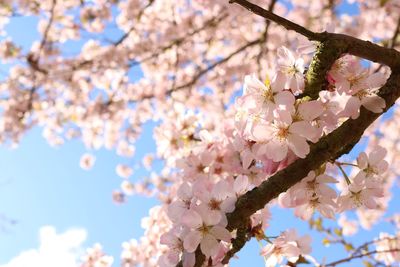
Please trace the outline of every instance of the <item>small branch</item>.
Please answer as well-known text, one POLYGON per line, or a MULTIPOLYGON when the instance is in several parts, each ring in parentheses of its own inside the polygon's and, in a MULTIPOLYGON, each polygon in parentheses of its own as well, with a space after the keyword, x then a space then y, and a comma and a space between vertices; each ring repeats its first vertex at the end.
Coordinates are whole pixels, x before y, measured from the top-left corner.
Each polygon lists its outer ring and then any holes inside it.
POLYGON ((49 32, 50 32, 51 26, 54 20, 55 7, 56 7, 57 0, 53 0, 52 2, 52 6, 50 12, 50 17, 47 25, 46 26, 41 43, 40 44, 38 55, 39 58, 40 56, 40 54, 45 45, 47 41, 49 32))
POLYGON ((400 16, 397 22, 397 25, 393 35, 390 41, 390 45, 389 46, 390 48, 394 48, 396 44, 397 38, 400 33, 400 16))
POLYGON ((239 251, 241 250, 246 243, 246 242, 250 240, 251 236, 248 235, 248 227, 245 223, 244 226, 237 229, 237 236, 236 238, 232 240, 232 249, 229 250, 226 254, 222 262, 224 264, 228 264, 229 260, 239 251))
MULTIPOLYGON (((261 59, 264 53, 264 43, 267 43, 268 39, 268 34, 271 23, 271 20, 266 19, 265 22, 265 28, 263 34, 263 41, 260 46, 260 51, 256 58, 258 67, 258 72, 260 78, 261 76, 261 69, 262 71, 261 63, 261 59)), ((272 12, 277 2, 277 0, 272 0, 269 5, 268 8, 268 10, 272 12)), ((266 46, 266 52, 268 52, 268 48, 266 46)))
MULTIPOLYGON (((195 35, 210 27, 214 27, 218 25, 223 20, 228 17, 228 13, 223 13, 219 15, 208 20, 200 27, 195 29, 184 36, 171 41, 169 44, 156 48, 156 51, 153 49, 151 54, 138 61, 134 61, 134 62, 128 65, 128 67, 132 67, 146 62, 157 57, 163 52, 167 51, 175 46, 179 45, 186 41, 186 39, 195 35)), ((85 60, 80 62, 76 65, 72 66, 71 70, 73 71, 91 64, 96 61, 93 59, 89 60, 85 60)), ((122 44, 123 40, 116 42, 113 46, 117 47, 122 44)))
MULTIPOLYGON (((126 32, 112 45, 117 46, 118 46, 125 41, 134 30, 136 25, 134 25, 126 32)), ((140 20, 146 9, 150 7, 155 1, 156 0, 149 0, 149 1, 144 8, 140 10, 138 15, 137 16, 137 22, 140 22, 140 20)))
POLYGON ((247 9, 253 13, 272 21, 284 27, 288 30, 292 30, 297 32, 311 40, 319 40, 319 42, 321 37, 320 35, 309 30, 295 23, 277 15, 272 12, 262 8, 260 6, 253 4, 248 1, 244 0, 230 0, 229 3, 234 3, 238 4, 247 9))
MULTIPOLYGON (((260 43, 261 41, 262 43, 262 37, 247 43, 231 53, 227 56, 220 60, 218 60, 206 68, 200 69, 197 73, 191 80, 186 83, 183 84, 176 87, 171 88, 166 91, 166 94, 169 95, 173 92, 188 88, 196 84, 199 79, 217 66, 222 64, 228 61, 233 57, 238 54, 250 47, 260 43)), ((140 100, 149 99, 153 98, 154 96, 153 94, 149 94, 144 96, 139 99, 131 100, 133 102, 140 100)))
POLYGON ((306 37, 312 41, 324 42, 328 40, 331 42, 338 42, 341 48, 341 52, 346 53, 378 63, 386 65, 394 69, 400 69, 400 52, 394 49, 390 49, 380 46, 369 41, 364 41, 348 35, 324 32, 318 33, 309 30, 300 25, 290 21, 248 1, 244 0, 230 0, 230 3, 236 3, 244 7, 255 14, 275 22, 289 30, 292 30, 306 37))
POLYGON ((349 256, 353 256, 358 254, 361 253, 362 248, 363 249, 365 249, 370 245, 375 244, 384 241, 394 241, 399 239, 397 238, 389 237, 385 237, 383 238, 377 239, 370 241, 366 242, 355 249, 353 253, 349 256))
POLYGON ((400 249, 390 249, 392 250, 387 250, 379 251, 377 250, 371 251, 357 255, 354 255, 331 263, 322 265, 322 267, 333 267, 340 264, 352 261, 353 260, 359 258, 363 258, 363 257, 381 253, 387 253, 396 252, 400 252, 400 249))
POLYGON ((50 11, 50 17, 43 34, 43 37, 40 43, 40 44, 36 57, 31 51, 27 56, 27 62, 32 69, 43 74, 48 74, 47 70, 42 68, 39 63, 42 51, 45 46, 47 42, 49 31, 50 33, 51 26, 53 23, 55 14, 55 9, 57 2, 57 0, 52 0, 52 5, 50 11))
MULTIPOLYGON (((389 46, 387 47, 391 48, 394 48, 396 45, 397 38, 400 33, 400 15, 399 17, 396 28, 391 39, 388 44, 389 46)), ((375 73, 380 71, 382 69, 383 65, 381 63, 378 68, 374 71, 375 73)), ((385 46, 387 45, 386 43, 385 46)))
POLYGON ((317 48, 310 65, 308 70, 306 74, 306 84, 303 95, 302 93, 300 97, 308 96, 312 99, 317 99, 319 96, 319 92, 327 87, 328 83, 326 77, 328 72, 336 60, 339 59, 346 50, 346 44, 333 40, 328 40, 318 43, 317 48))
POLYGON ((350 186, 351 182, 348 176, 342 167, 341 164, 335 163, 335 164, 339 169, 344 177, 348 186, 349 184, 350 186))

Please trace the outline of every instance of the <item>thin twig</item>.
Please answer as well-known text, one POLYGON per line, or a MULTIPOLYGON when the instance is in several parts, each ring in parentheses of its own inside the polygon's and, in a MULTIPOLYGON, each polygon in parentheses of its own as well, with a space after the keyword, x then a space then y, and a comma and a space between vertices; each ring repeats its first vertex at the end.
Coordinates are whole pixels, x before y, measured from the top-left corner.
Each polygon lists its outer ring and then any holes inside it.
POLYGON ((316 33, 309 30, 302 26, 284 18, 279 16, 268 10, 264 9, 259 6, 249 2, 250 1, 242 0, 230 0, 229 3, 235 3, 240 5, 244 7, 253 13, 275 22, 280 25, 284 27, 288 30, 292 30, 297 32, 310 39, 311 40, 317 40, 322 41, 321 36, 316 33))
POLYGON ((379 251, 377 250, 371 251, 357 255, 354 255, 337 261, 322 265, 322 267, 333 267, 340 264, 352 261, 353 260, 359 258, 363 258, 363 257, 381 253, 387 253, 396 252, 400 252, 400 249, 390 249, 392 250, 387 250, 379 251))

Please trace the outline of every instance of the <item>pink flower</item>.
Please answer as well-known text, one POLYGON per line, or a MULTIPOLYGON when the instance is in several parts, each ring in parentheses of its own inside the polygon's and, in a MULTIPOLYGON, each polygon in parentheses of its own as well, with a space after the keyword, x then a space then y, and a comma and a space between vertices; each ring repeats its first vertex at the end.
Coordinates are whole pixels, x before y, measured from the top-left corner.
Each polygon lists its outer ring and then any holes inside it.
POLYGON ((261 225, 261 228, 265 230, 269 225, 269 222, 272 216, 267 206, 264 207, 264 208, 260 210, 255 213, 250 217, 251 223, 251 225, 253 228, 258 226, 261 225))
POLYGON ((248 191, 249 185, 249 180, 247 176, 245 175, 240 175, 236 177, 236 178, 233 185, 233 189, 237 197, 241 196, 242 195, 248 191))
POLYGON ((208 216, 215 218, 215 221, 226 220, 225 214, 231 212, 235 209, 235 204, 237 199, 232 187, 227 181, 222 180, 212 186, 211 190, 207 188, 205 184, 200 182, 195 184, 196 195, 201 201, 201 206, 204 207, 204 211, 207 212, 208 216))
POLYGON ((80 161, 80 167, 85 170, 90 170, 93 166, 95 162, 95 157, 91 154, 86 153, 82 155, 80 161))
POLYGON ((346 94, 350 96, 345 107, 341 115, 355 119, 359 116, 359 110, 362 105, 367 109, 375 113, 381 113, 386 105, 384 99, 378 96, 375 92, 385 83, 386 79, 382 73, 377 73, 369 74, 367 70, 362 67, 358 60, 351 56, 347 56, 338 60, 332 68, 332 69, 329 73, 330 81, 336 88, 339 93, 346 94))
POLYGON ((179 188, 177 192, 177 196, 179 197, 168 206, 168 215, 171 220, 175 222, 179 222, 184 214, 186 212, 190 209, 193 197, 192 188, 188 183, 183 183, 179 188))
POLYGON ((344 236, 350 236, 355 234, 358 230, 358 225, 357 221, 351 220, 347 220, 346 216, 342 214, 341 214, 338 220, 338 225, 342 228, 342 232, 344 236))
POLYGON ((377 203, 375 198, 383 197, 383 191, 381 187, 381 184, 371 180, 366 180, 364 175, 357 175, 352 182, 348 187, 338 199, 338 212, 343 212, 343 211, 352 209, 356 207, 365 207, 369 209, 373 209, 377 208, 377 203))
POLYGON ((282 161, 287 155, 289 149, 291 149, 298 157, 303 158, 309 153, 309 147, 306 136, 311 138, 314 136, 309 136, 310 132, 308 127, 309 125, 303 121, 293 122, 291 114, 287 112, 282 111, 279 116, 271 123, 265 121, 261 121, 253 126, 251 137, 257 142, 261 143, 258 148, 257 155, 264 155, 276 162, 282 161))
POLYGON ((203 153, 199 153, 199 154, 192 153, 182 162, 181 166, 184 170, 185 176, 189 178, 188 180, 193 181, 197 180, 198 179, 205 179, 208 177, 209 167, 211 163, 214 159, 214 155, 208 151, 204 151, 203 153))
POLYGON ((278 48, 278 71, 277 75, 275 79, 277 86, 283 89, 290 89, 294 94, 303 92, 304 86, 304 78, 303 74, 305 69, 304 66, 304 60, 301 58, 296 58, 296 55, 291 52, 290 50, 285 47, 278 48))
POLYGON ((290 208, 294 207, 296 216, 304 220, 310 219, 315 210, 319 211, 324 217, 330 218, 334 218, 334 211, 336 207, 334 200, 336 197, 336 193, 328 184, 337 182, 333 177, 323 174, 316 176, 315 172, 311 171, 307 177, 284 193, 280 194, 278 199, 279 203, 282 207, 290 208))
POLYGON ((370 152, 368 156, 365 152, 361 152, 357 158, 357 162, 358 166, 361 170, 367 179, 368 178, 374 177, 379 179, 382 174, 386 171, 388 167, 388 163, 384 160, 384 156, 385 158, 387 152, 385 148, 380 147, 376 147, 375 149, 370 152))
POLYGON ((182 254, 182 262, 184 267, 190 267, 194 266, 195 261, 195 257, 194 253, 184 252, 183 241, 183 237, 187 232, 186 228, 180 229, 182 228, 173 228, 168 232, 164 234, 160 237, 160 243, 168 246, 169 249, 167 253, 163 255, 162 259, 159 261, 165 266, 176 266, 180 260, 182 254))
POLYGON ((219 224, 219 219, 208 214, 208 210, 200 206, 193 209, 186 213, 181 222, 191 230, 184 238, 183 246, 187 252, 194 252, 200 243, 201 250, 206 257, 214 256, 218 252, 217 248, 220 240, 227 242, 230 242, 231 238, 231 234, 229 232, 224 226, 219 224))
POLYGON ((270 244, 267 244, 261 251, 262 256, 266 257, 265 267, 273 267, 282 262, 285 257, 291 262, 296 262, 301 255, 305 255, 311 253, 311 237, 307 235, 303 237, 299 237, 295 229, 291 229, 284 232, 270 244))
POLYGON ((250 76, 245 76, 244 89, 244 104, 248 109, 250 113, 256 114, 262 117, 266 120, 272 120, 274 111, 279 108, 283 108, 288 109, 294 104, 295 99, 292 93, 288 91, 283 91, 284 87, 280 87, 275 85, 275 80, 270 85, 269 82, 265 84, 260 81, 254 75, 250 76))
POLYGON ((400 235, 398 232, 396 236, 390 235, 386 233, 380 233, 379 237, 380 238, 375 241, 376 250, 381 253, 376 253, 375 258, 380 261, 383 261, 387 266, 391 266, 393 264, 400 262, 400 235), (391 251, 393 252, 389 252, 383 253, 383 251, 391 251))
POLYGON ((133 169, 130 167, 126 165, 122 164, 118 164, 116 167, 116 171, 117 175, 123 178, 129 178, 133 173, 133 169))

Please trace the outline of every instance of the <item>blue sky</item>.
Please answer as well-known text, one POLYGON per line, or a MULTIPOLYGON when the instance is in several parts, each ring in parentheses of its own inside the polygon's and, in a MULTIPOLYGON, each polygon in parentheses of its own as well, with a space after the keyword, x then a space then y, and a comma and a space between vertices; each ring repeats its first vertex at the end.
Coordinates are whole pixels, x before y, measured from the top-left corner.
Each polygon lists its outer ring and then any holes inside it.
POLYGON ((39 128, 27 134, 17 149, 11 150, 1 147, 0 152, 0 166, 2 170, 0 192, 0 210, 9 217, 18 220, 16 225, 8 228, 7 232, 1 233, 0 244, 0 263, 4 263, 20 251, 37 246, 37 239, 38 229, 44 225, 54 225, 60 232, 72 227, 82 227, 88 230, 88 238, 86 246, 99 241, 109 253, 119 256, 121 243, 133 237, 139 237, 142 231, 140 227, 140 218, 146 215, 149 208, 156 204, 152 199, 142 199, 138 197, 131 197, 126 205, 116 205, 111 200, 111 193, 113 189, 118 188, 122 179, 115 174, 115 166, 122 160, 112 152, 101 150, 95 153, 97 158, 94 168, 90 171, 83 171, 79 166, 79 157, 85 150, 82 144, 76 140, 58 148, 50 147, 42 137, 39 128))
MULTIPOLYGON (((118 188, 122 180, 115 173, 115 166, 119 163, 135 163, 150 147, 155 148, 151 138, 151 125, 145 128, 144 137, 137 143, 135 159, 123 159, 115 155, 114 151, 101 150, 93 152, 96 157, 96 163, 92 171, 84 171, 79 166, 79 158, 86 150, 80 141, 74 140, 56 148, 49 146, 42 136, 40 128, 35 128, 24 137, 17 149, 11 149, 4 146, 0 146, 0 212, 17 221, 15 225, 8 227, 6 231, 0 233, 0 266, 7 263, 24 251, 37 248, 40 244, 39 231, 46 225, 54 226, 58 234, 75 229, 85 229, 85 238, 78 236, 85 240, 80 247, 88 247, 98 242, 102 244, 106 252, 118 259, 121 251, 121 243, 132 238, 139 238, 143 231, 140 226, 140 219, 148 214, 148 209, 158 203, 153 199, 131 196, 125 205, 115 205, 111 199, 111 194, 114 189, 118 188)), ((36 24, 36 18, 14 18, 7 30, 17 43, 22 43, 27 46, 38 37, 36 29, 31 27, 36 24), (30 32, 26 27, 33 28, 30 32)), ((291 211, 283 212, 273 208, 273 219, 266 235, 272 236, 289 227, 295 227, 303 234, 309 232, 307 224, 294 218, 291 211)), ((259 245, 253 239, 239 255, 240 260, 232 260, 232 266, 263 266, 263 259, 259 256, 259 245)), ((335 249, 324 249, 320 244, 321 237, 313 234, 313 238, 318 245, 314 247, 319 257, 346 255, 335 249)), ((339 11, 352 14, 358 11, 355 6, 343 5, 339 11)), ((378 229, 358 237, 359 241, 370 239, 378 233, 378 229)), ((133 181, 146 174, 142 169, 135 172, 133 181)), ((390 230, 389 224, 383 224, 380 229, 390 230)), ((71 43, 71 50, 76 49, 77 43, 71 43)), ((109 36, 117 36, 119 32, 110 32, 109 36)), ((396 191, 397 199, 392 201, 399 201, 399 192, 396 191)), ((355 264, 346 266, 360 266, 355 264)))

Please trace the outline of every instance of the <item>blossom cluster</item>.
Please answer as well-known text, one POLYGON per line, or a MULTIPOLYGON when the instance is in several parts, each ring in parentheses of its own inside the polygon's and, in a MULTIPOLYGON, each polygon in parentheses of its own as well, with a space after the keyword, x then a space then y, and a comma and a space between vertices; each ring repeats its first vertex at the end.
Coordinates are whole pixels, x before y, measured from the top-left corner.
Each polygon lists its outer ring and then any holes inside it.
MULTIPOLYGON (((236 238, 235 233, 227 231, 227 214, 234 211, 236 202, 239 197, 297 159, 306 157, 310 150, 310 144, 337 128, 346 119, 350 117, 357 118, 361 104, 373 112, 381 112, 385 106, 383 100, 374 92, 383 82, 382 76, 368 73, 355 58, 346 56, 338 60, 328 74, 329 90, 321 92, 318 99, 312 100, 308 97, 298 98, 305 88, 304 70, 305 66, 304 59, 283 46, 279 51, 276 72, 272 78, 262 82, 253 75, 244 77, 243 96, 236 99, 233 109, 227 111, 223 128, 219 127, 198 129, 206 125, 202 119, 192 115, 188 115, 191 119, 181 131, 182 126, 175 125, 170 129, 183 133, 181 138, 166 143, 170 149, 163 149, 163 153, 176 156, 180 154, 184 156, 171 165, 182 169, 177 178, 183 182, 175 190, 176 195, 168 205, 167 213, 173 224, 171 230, 164 234, 160 240, 171 249, 159 263, 166 266, 172 266, 182 259, 185 266, 192 266, 194 254, 199 249, 213 265, 219 264, 230 249, 232 240, 236 238), (187 142, 187 136, 191 137, 191 143, 187 142)), ((295 208, 295 214, 305 220, 310 219, 314 212, 318 211, 322 216, 333 219, 336 213, 362 206, 371 209, 376 208, 375 199, 383 196, 383 190, 378 182, 387 168, 387 163, 383 159, 386 153, 383 148, 378 147, 368 155, 361 153, 355 165, 359 170, 353 178, 342 179, 348 183, 340 189, 340 195, 330 184, 339 183, 337 179, 325 173, 325 167, 312 171, 300 182, 279 197, 280 206, 295 208)), ((285 239, 297 239, 296 235, 287 233, 263 249, 263 253, 269 256, 268 260, 277 264, 285 257, 291 260, 310 251, 305 244, 309 239, 297 242, 298 247, 286 247, 282 244, 292 244, 285 239)), ((165 135, 166 131, 159 129, 165 135)))
MULTIPOLYGON (((116 165, 115 171, 123 180, 120 192, 113 192, 115 202, 124 202, 126 195, 137 193, 157 196, 163 204, 151 211, 144 224, 146 231, 142 239, 125 243, 122 258, 126 266, 143 265, 148 266, 173 265, 182 260, 185 266, 192 266, 194 254, 199 251, 206 255, 210 264, 219 265, 237 234, 226 229, 228 213, 233 212, 238 198, 299 158, 306 157, 314 143, 340 126, 344 120, 357 118, 362 107, 376 113, 384 112, 387 103, 376 93, 388 75, 384 68, 367 69, 357 58, 347 55, 338 60, 326 76, 327 85, 315 100, 305 96, 308 81, 304 78, 310 56, 304 54, 308 44, 296 53, 283 46, 300 47, 301 42, 292 34, 288 34, 278 26, 255 16, 249 16, 248 11, 223 0, 166 1, 112 0, 15 1, 5 0, 0 3, 0 35, 7 35, 5 26, 16 15, 37 15, 41 39, 32 43, 30 48, 22 47, 10 37, 0 41, 0 58, 11 65, 0 84, 0 142, 18 142, 23 134, 35 125, 43 125, 43 136, 53 145, 61 145, 66 139, 81 138, 88 149, 116 149, 118 155, 133 157, 134 145, 141 133, 143 125, 150 120, 159 120, 153 136, 157 144, 157 159, 166 164, 161 171, 138 183, 129 181, 134 169, 125 164, 116 165), (107 27, 124 32, 118 40, 99 37, 107 31, 107 27), (244 93, 231 105, 231 96, 243 85, 244 93), (131 74, 138 64, 143 75, 132 80, 131 74), (77 43, 77 52, 70 51, 69 43, 88 37, 77 43)), ((396 134, 400 112, 393 114, 394 120, 382 123, 379 133, 369 133, 372 151, 368 154, 361 153, 356 163, 349 165, 338 163, 311 171, 301 182, 278 198, 280 206, 294 208, 297 216, 308 220, 316 210, 324 217, 333 218, 336 213, 356 208, 362 226, 368 228, 382 216, 390 198, 390 187, 399 168, 387 168, 382 147, 387 148, 390 165, 398 161, 399 139, 396 134), (332 173, 340 167, 345 169, 342 174, 332 173)), ((267 1, 275 13, 319 31, 322 25, 332 23, 340 32, 364 39, 379 40, 386 46, 399 47, 390 29, 397 29, 399 9, 398 1, 356 0, 361 16, 337 15, 336 8, 340 1, 308 1, 292 0, 288 6, 282 1, 267 1)), ((285 257, 292 261, 309 252, 307 238, 303 239, 288 230, 262 251, 272 263, 281 263, 285 257)), ((251 216, 250 232, 268 227, 268 206, 251 216)), ((89 251, 88 263, 103 262, 104 254, 99 247, 89 251)), ((83 169, 90 169, 96 161, 92 154, 83 154, 80 164, 83 169)), ((153 157, 144 159, 144 165, 152 166, 153 157)), ((266 1, 255 0, 251 2, 267 5, 266 1)), ((343 218, 342 225, 351 225, 343 218)))
POLYGON ((92 247, 87 249, 85 254, 86 255, 82 256, 82 261, 84 262, 81 267, 111 267, 114 261, 113 257, 109 256, 104 253, 102 248, 100 244, 96 244, 92 247))
POLYGON ((289 262, 296 263, 301 255, 306 255, 311 253, 311 237, 307 235, 299 238, 295 229, 290 229, 285 231, 270 244, 267 245, 262 249, 261 254, 262 256, 266 257, 265 267, 273 267, 282 262, 285 257, 289 262))
POLYGON ((392 264, 400 262, 400 244, 399 231, 396 236, 391 235, 386 233, 382 233, 380 234, 378 239, 374 242, 376 247, 376 251, 381 252, 376 254, 375 258, 380 261, 382 261, 388 266, 392 264))

